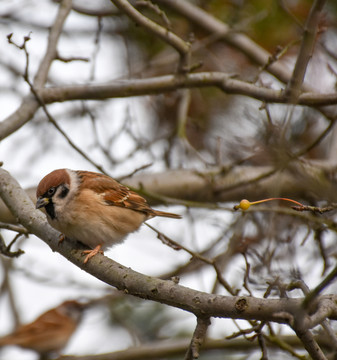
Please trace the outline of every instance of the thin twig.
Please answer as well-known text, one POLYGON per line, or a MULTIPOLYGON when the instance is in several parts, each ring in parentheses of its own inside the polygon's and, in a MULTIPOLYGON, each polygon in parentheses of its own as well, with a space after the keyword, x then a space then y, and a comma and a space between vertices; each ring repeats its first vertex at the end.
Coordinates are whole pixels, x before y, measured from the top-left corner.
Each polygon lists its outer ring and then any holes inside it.
POLYGON ((147 223, 144 224, 157 233, 158 238, 166 245, 177 251, 183 250, 189 254, 194 258, 199 260, 213 267, 216 273, 219 283, 224 286, 224 287, 229 293, 233 295, 237 295, 237 292, 234 291, 229 284, 223 277, 221 270, 217 262, 217 259, 209 259, 199 253, 193 251, 171 239, 161 232, 152 226, 147 223))
POLYGON ((197 324, 194 332, 188 349, 185 355, 185 360, 191 360, 198 359, 199 355, 200 348, 205 340, 207 331, 208 328, 211 323, 209 317, 198 317, 197 320, 197 324))
POLYGON ((184 41, 170 30, 161 26, 143 15, 138 11, 126 0, 111 0, 117 8, 126 13, 131 19, 151 33, 159 38, 164 41, 175 49, 180 55, 179 70, 182 73, 187 73, 190 69, 190 44, 184 41))
POLYGON ((20 249, 14 252, 11 251, 11 247, 17 240, 21 235, 21 234, 16 235, 9 245, 6 245, 4 240, 1 234, 0 235, 0 254, 11 258, 18 257, 23 254, 24 254, 24 251, 20 249))
MULTIPOLYGON (((99 165, 94 161, 83 151, 76 145, 62 129, 57 123, 48 110, 46 106, 41 97, 36 90, 35 87, 29 78, 29 53, 26 47, 26 42, 31 39, 29 37, 25 37, 25 40, 21 48, 24 52, 26 57, 26 65, 24 75, 25 80, 29 86, 31 91, 35 98, 42 108, 49 121, 61 134, 66 140, 72 148, 78 152, 81 156, 103 173, 108 175, 104 170, 102 166, 99 165)), ((9 37, 7 41, 11 41, 9 37)))
POLYGON ((0 221, 0 228, 20 233, 21 234, 28 235, 29 233, 29 231, 27 229, 20 225, 16 225, 5 223, 0 221))
POLYGON ((57 57, 57 45, 62 32, 63 27, 64 23, 70 12, 72 8, 72 0, 64 0, 60 3, 58 13, 49 34, 47 49, 38 69, 33 82, 34 86, 37 88, 43 87, 47 80, 50 67, 52 63, 57 57))
POLYGON ((287 97, 292 104, 296 103, 301 90, 302 83, 303 83, 308 64, 312 56, 317 34, 320 17, 320 14, 327 0, 315 0, 305 24, 303 37, 297 59, 292 76, 287 86, 285 93, 287 97))
POLYGON ((159 8, 159 6, 154 4, 149 0, 137 0, 135 4, 137 8, 138 7, 143 6, 148 8, 151 10, 161 18, 165 26, 168 30, 172 31, 172 25, 169 19, 163 10, 159 8))
POLYGON ((303 306, 304 308, 308 308, 308 307, 311 303, 327 286, 331 284, 331 283, 337 276, 337 264, 334 269, 325 277, 323 281, 307 294, 303 302, 303 306))
MULTIPOLYGON (((34 85, 38 88, 42 88, 47 80, 49 70, 52 62, 57 55, 57 46, 63 27, 65 21, 70 13, 72 2, 71 0, 63 0, 60 5, 57 15, 54 22, 51 27, 46 51, 35 76, 34 85)), ((25 124, 32 119, 39 107, 39 103, 30 96, 26 96, 16 111, 0 123, 0 141, 13 133, 25 124)))
POLYGON ((326 356, 325 356, 314 337, 313 336, 310 330, 304 330, 302 331, 295 328, 296 329, 294 329, 297 335, 302 342, 305 348, 313 360, 327 360, 326 356))
MULTIPOLYGON (((322 328, 324 329, 325 333, 328 337, 332 347, 337 351, 337 337, 335 332, 332 328, 328 320, 324 319, 321 323, 322 328)), ((306 297, 310 295, 310 290, 303 280, 299 280, 289 285, 289 290, 294 290, 292 289, 298 288, 302 290, 302 291, 306 296, 306 297)), ((320 313, 320 308, 323 307, 322 302, 319 302, 319 307, 315 314, 314 313, 312 317, 316 315, 319 311, 320 313)), ((329 308, 327 312, 324 308, 323 311, 326 311, 326 315, 328 315, 331 311, 333 306, 330 306, 330 302, 328 305, 329 308)), ((311 322, 315 322, 313 318, 311 322)))

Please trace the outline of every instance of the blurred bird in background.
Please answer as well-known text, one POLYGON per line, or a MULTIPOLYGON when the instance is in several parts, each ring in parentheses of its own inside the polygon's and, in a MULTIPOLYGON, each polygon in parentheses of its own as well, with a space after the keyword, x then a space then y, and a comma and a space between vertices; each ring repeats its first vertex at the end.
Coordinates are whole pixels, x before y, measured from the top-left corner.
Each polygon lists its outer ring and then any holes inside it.
POLYGON ((0 339, 0 347, 11 345, 33 350, 40 354, 41 359, 49 358, 54 353, 59 353, 67 344, 79 324, 82 317, 83 311, 87 306, 74 300, 70 300, 64 302, 58 306, 44 313, 31 323, 19 326, 14 332, 1 338, 0 339))

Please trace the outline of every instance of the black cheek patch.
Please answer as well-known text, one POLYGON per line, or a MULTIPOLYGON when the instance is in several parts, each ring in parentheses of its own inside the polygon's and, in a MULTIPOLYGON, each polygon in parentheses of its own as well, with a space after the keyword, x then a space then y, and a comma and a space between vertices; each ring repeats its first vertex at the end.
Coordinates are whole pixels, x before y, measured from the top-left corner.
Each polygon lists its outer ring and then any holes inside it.
POLYGON ((62 190, 60 194, 57 196, 60 198, 65 198, 66 196, 69 192, 69 188, 65 186, 62 186, 62 190))
POLYGON ((45 207, 45 209, 47 213, 52 220, 54 220, 56 216, 55 215, 54 205, 51 199, 50 201, 45 207))

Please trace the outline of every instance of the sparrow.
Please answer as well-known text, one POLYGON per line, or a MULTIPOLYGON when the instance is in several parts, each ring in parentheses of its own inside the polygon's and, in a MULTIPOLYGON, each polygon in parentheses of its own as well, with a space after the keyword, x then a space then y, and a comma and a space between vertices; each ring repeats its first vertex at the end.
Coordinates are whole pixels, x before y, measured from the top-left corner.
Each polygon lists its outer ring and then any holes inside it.
POLYGON ((77 327, 81 319, 85 305, 73 300, 63 302, 63 303, 58 306, 44 313, 31 323, 19 326, 14 332, 4 337, 0 338, 0 347, 10 345, 15 345, 24 348, 33 350, 41 354, 49 354, 55 352, 59 352, 64 348, 77 327))
POLYGON ((51 172, 41 180, 37 188, 36 195, 37 199, 36 208, 44 210, 50 225, 59 231, 66 237, 79 241, 92 249, 83 251, 86 255, 84 263, 98 253, 103 253, 103 250, 115 244, 121 243, 129 233, 136 231, 141 225, 145 221, 156 216, 180 219, 180 215, 152 209, 143 197, 110 177, 100 173, 85 171, 78 171, 67 169, 59 169, 51 172))

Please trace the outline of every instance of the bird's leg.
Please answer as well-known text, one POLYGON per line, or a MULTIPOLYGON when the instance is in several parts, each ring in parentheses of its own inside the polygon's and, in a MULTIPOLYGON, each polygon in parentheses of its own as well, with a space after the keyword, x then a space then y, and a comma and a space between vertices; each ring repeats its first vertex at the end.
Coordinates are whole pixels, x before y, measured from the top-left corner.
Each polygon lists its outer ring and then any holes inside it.
POLYGON ((91 250, 84 250, 82 253, 83 255, 86 254, 88 255, 85 257, 84 263, 87 263, 89 259, 96 255, 96 254, 101 253, 99 254, 104 254, 104 253, 101 249, 102 245, 100 244, 93 249, 91 250))

